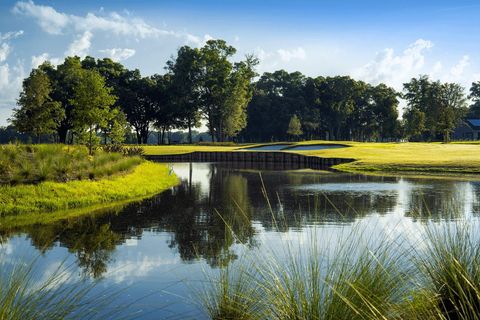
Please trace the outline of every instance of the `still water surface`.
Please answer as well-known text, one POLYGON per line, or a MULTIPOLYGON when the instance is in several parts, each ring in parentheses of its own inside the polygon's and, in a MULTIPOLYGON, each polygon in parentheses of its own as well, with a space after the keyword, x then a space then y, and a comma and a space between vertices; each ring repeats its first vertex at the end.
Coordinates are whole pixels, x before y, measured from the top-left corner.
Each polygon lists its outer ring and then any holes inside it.
POLYGON ((71 265, 72 278, 83 275, 103 280, 95 290, 125 290, 116 303, 136 301, 133 305, 125 307, 125 314, 135 313, 146 319, 172 318, 206 318, 200 306, 198 295, 205 282, 205 273, 217 272, 220 267, 238 263, 242 256, 251 252, 261 256, 262 252, 279 254, 285 242, 308 247, 310 231, 319 232, 319 238, 325 246, 334 246, 350 227, 361 225, 364 232, 394 238, 399 235, 416 237, 424 224, 445 223, 459 219, 477 220, 480 209, 480 182, 430 179, 413 179, 398 177, 374 177, 337 173, 242 169, 233 164, 193 163, 174 163, 174 171, 182 180, 180 185, 150 199, 108 212, 60 222, 47 226, 33 226, 18 230, 0 230, 1 258, 12 264, 21 259, 39 259, 36 268, 38 278, 44 277, 62 263, 71 265))

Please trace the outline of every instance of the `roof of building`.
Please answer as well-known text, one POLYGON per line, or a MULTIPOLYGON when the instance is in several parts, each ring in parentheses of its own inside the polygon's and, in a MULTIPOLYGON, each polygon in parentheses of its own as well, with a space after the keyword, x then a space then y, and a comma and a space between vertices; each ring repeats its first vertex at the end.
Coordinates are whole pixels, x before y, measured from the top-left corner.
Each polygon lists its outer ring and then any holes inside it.
POLYGON ((480 127, 480 119, 466 119, 467 122, 472 126, 476 127, 480 127))

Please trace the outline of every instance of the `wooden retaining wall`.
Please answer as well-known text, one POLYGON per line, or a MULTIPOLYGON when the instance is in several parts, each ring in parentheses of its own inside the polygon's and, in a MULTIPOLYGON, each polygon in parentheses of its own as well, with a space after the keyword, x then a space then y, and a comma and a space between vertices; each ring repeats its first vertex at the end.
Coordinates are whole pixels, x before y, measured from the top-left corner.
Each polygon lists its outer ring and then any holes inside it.
POLYGON ((325 158, 314 156, 309 156, 293 153, 284 152, 244 151, 234 151, 230 152, 194 152, 185 154, 169 155, 146 155, 145 158, 152 161, 163 162, 229 162, 267 164, 280 164, 288 168, 292 168, 328 169, 335 165, 354 161, 354 159, 338 158, 325 158))

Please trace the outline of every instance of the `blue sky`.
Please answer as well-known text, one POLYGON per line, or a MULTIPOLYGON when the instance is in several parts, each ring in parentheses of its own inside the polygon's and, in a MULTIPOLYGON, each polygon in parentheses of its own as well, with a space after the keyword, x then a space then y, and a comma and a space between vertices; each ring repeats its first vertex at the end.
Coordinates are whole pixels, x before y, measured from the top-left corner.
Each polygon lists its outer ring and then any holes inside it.
POLYGON ((14 106, 23 79, 31 69, 46 59, 57 63, 67 55, 110 57, 121 62, 130 68, 139 68, 143 74, 163 73, 166 60, 182 45, 200 46, 209 38, 223 38, 238 49, 236 59, 240 59, 247 53, 254 53, 261 59, 260 72, 282 69, 302 72, 310 76, 346 74, 373 83, 384 82, 400 90, 402 83, 419 74, 429 74, 435 79, 458 82, 468 87, 472 81, 480 80, 480 61, 476 54, 480 52, 480 4, 475 1, 343 1, 339 0, 315 1, 153 1, 12 1, 0 0, 0 125, 4 125, 14 106))

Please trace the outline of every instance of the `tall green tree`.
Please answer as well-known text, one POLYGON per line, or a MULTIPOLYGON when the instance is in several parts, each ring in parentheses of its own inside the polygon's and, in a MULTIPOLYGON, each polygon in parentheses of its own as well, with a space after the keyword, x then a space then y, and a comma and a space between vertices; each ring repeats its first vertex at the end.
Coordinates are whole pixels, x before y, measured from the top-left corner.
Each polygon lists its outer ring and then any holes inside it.
POLYGON ((103 132, 104 136, 104 144, 107 144, 107 140, 109 139, 111 144, 121 144, 126 140, 126 135, 130 128, 125 114, 118 107, 114 107, 108 112, 106 120, 101 128, 103 132))
POLYGON ((28 78, 23 81, 23 89, 17 102, 20 108, 14 110, 13 117, 11 120, 12 124, 21 132, 31 134, 37 137, 38 143, 41 135, 54 133, 65 116, 64 112, 59 102, 53 101, 50 95, 52 91, 51 83, 46 73, 40 69, 34 69, 28 78))
POLYGON ((297 115, 293 115, 291 119, 290 120, 287 131, 287 134, 292 137, 296 139, 303 134, 303 132, 301 126, 301 122, 297 115))
POLYGON ((54 66, 47 61, 38 67, 47 74, 52 86, 52 91, 50 95, 53 101, 59 102, 63 111, 64 116, 57 128, 57 133, 60 143, 66 143, 69 132, 71 132, 73 128, 73 109, 74 107, 71 102, 73 95, 74 88, 80 80, 80 75, 82 71, 81 61, 79 57, 66 57, 64 62, 57 66, 54 66))
POLYGON ((202 67, 201 54, 199 49, 187 46, 183 46, 178 50, 176 58, 168 61, 166 67, 169 74, 169 101, 172 108, 174 108, 178 116, 178 120, 181 127, 188 129, 188 137, 189 143, 192 143, 192 129, 200 126, 201 113, 199 108, 201 104, 200 95, 200 91, 202 87, 202 67))
POLYGON ((111 94, 112 89, 105 84, 105 80, 96 70, 82 70, 80 80, 74 88, 74 93, 70 103, 74 106, 73 113, 73 119, 74 127, 80 132, 89 137, 86 143, 89 149, 89 154, 92 155, 94 145, 98 142, 96 134, 98 128, 105 127, 108 119, 110 108, 116 101, 116 97, 111 94))
POLYGON ((229 137, 235 136, 245 125, 246 106, 250 100, 252 95, 250 83, 255 74, 253 69, 258 61, 252 57, 247 57, 246 61, 234 65, 229 59, 236 53, 236 49, 226 44, 225 40, 209 40, 200 50, 202 65, 202 73, 200 81, 201 85, 200 90, 201 109, 203 117, 206 121, 213 141, 223 141, 229 137))
POLYGON ((440 112, 437 126, 439 131, 443 134, 443 139, 445 143, 449 142, 451 133, 455 128, 459 122, 468 112, 464 89, 461 85, 454 83, 444 83, 441 87, 439 100, 440 108, 440 112))
POLYGON ((156 85, 156 79, 149 77, 141 77, 139 70, 128 71, 128 75, 125 77, 120 96, 121 101, 122 99, 122 107, 126 115, 129 122, 132 126, 136 134, 138 144, 146 144, 152 127, 158 116, 157 103, 154 98, 156 85))
POLYGON ((213 141, 217 140, 221 141, 223 136, 224 122, 226 114, 224 106, 229 95, 229 77, 233 67, 232 63, 228 59, 236 53, 236 49, 226 44, 225 40, 209 40, 200 50, 202 61, 202 68, 203 72, 201 81, 202 85, 201 90, 202 112, 213 141))
POLYGON ((245 61, 235 64, 233 73, 230 76, 228 97, 225 102, 224 118, 224 133, 225 137, 232 138, 238 135, 239 132, 247 126, 247 114, 246 109, 253 96, 253 89, 252 80, 256 75, 254 68, 258 63, 258 59, 253 56, 247 56, 245 61))
POLYGON ((480 118, 480 81, 476 81, 478 82, 473 82, 470 89, 470 93, 468 97, 472 102, 469 107, 468 112, 468 117, 473 118, 480 118))
POLYGON ((449 136, 459 121, 466 113, 466 98, 463 87, 458 84, 452 83, 442 83, 439 81, 432 81, 426 76, 422 76, 418 78, 412 78, 410 82, 404 84, 404 92, 403 96, 407 101, 406 119, 405 117, 407 131, 411 134, 416 130, 412 129, 424 122, 424 135, 426 139, 435 140, 442 138, 445 142, 449 142, 449 136), (424 119, 416 119, 415 116, 419 116, 424 119))

